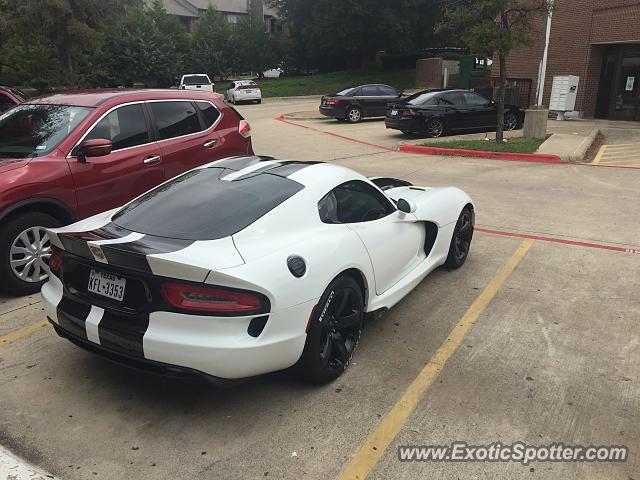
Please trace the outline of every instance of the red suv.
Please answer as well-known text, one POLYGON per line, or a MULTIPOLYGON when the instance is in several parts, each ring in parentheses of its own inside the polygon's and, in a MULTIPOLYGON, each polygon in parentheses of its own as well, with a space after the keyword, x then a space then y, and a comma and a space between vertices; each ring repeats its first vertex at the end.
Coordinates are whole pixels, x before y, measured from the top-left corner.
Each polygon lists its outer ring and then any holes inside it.
POLYGON ((249 124, 232 108, 225 104, 221 95, 188 91, 115 90, 111 91, 89 91, 52 95, 29 100, 0 116, 0 286, 9 293, 24 294, 36 292, 47 278, 46 264, 50 253, 50 245, 45 234, 45 227, 57 227, 117 207, 166 180, 195 167, 225 157, 253 154, 249 124))
POLYGON ((24 96, 20 90, 10 87, 0 86, 0 114, 10 109, 24 101, 24 96))

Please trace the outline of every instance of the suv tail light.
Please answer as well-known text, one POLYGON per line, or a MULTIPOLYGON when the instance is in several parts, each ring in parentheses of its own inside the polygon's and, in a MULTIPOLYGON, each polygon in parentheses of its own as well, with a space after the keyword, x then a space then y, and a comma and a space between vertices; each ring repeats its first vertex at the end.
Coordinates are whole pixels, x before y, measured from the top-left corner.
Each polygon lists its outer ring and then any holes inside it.
POLYGON ((52 253, 49 259, 48 264, 49 268, 52 273, 57 273, 60 269, 63 259, 63 253, 61 249, 52 245, 51 248, 52 253))
POLYGON ((268 300, 259 293, 231 290, 213 287, 206 287, 177 283, 164 283, 161 287, 164 296, 171 305, 182 310, 224 314, 222 315, 239 314, 249 315, 253 314, 266 313, 269 307, 268 300))
POLYGON ((238 133, 243 137, 245 138, 245 139, 250 137, 251 135, 251 128, 249 124, 246 120, 240 120, 238 129, 238 133))

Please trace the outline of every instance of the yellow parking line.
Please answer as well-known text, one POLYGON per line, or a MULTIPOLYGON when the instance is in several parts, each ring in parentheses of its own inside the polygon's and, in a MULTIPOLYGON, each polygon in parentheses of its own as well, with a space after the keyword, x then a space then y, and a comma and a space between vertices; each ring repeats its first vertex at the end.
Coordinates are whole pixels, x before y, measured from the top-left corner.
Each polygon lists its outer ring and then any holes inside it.
POLYGON ((49 322, 45 320, 35 324, 22 328, 10 333, 0 337, 0 347, 8 345, 22 338, 30 335, 46 327, 49 322))
POLYGON ((410 416, 415 410, 420 400, 465 338, 479 317, 511 274, 526 255, 535 241, 528 239, 523 241, 513 255, 507 261, 469 308, 450 333, 448 337, 396 403, 382 419, 374 431, 370 433, 338 478, 340 480, 364 480, 370 473, 410 416))
POLYGON ((607 145, 602 145, 596 155, 596 156, 593 161, 592 164, 596 165, 600 163, 604 154, 607 149, 607 145))

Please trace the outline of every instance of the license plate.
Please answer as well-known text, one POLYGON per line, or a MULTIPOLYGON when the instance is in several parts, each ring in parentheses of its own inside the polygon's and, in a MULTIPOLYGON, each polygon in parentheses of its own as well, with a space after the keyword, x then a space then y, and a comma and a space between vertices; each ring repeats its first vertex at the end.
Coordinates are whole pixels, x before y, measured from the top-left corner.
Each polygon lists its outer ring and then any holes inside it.
POLYGON ((394 116, 398 115, 398 110, 395 109, 391 111, 391 115, 394 116))
POLYGON ((99 295, 119 301, 122 301, 124 297, 126 283, 126 279, 122 277, 108 273, 92 269, 90 273, 88 285, 88 291, 99 295))
POLYGON ((253 91, 251 90, 246 90, 246 93, 249 94, 253 93, 253 91))

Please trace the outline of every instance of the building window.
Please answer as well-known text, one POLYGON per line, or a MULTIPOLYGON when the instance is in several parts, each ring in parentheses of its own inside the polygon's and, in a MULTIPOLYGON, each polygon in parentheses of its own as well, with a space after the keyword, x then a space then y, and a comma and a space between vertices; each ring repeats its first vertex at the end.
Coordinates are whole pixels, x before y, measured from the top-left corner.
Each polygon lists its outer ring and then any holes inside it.
POLYGON ((179 19, 181 23, 184 27, 185 29, 188 33, 192 33, 193 27, 192 17, 184 16, 179 16, 179 19))
POLYGON ((239 15, 235 14, 227 14, 227 21, 232 24, 235 24, 239 22, 239 15))

